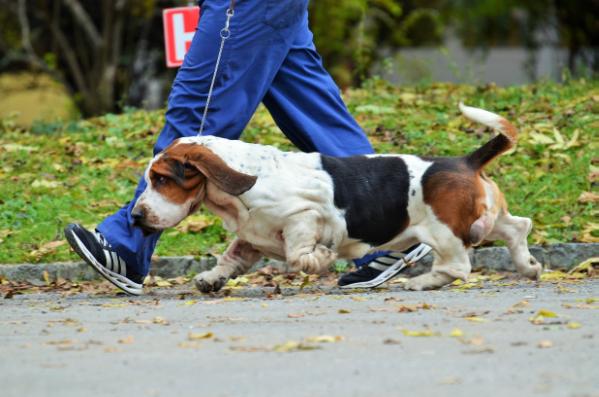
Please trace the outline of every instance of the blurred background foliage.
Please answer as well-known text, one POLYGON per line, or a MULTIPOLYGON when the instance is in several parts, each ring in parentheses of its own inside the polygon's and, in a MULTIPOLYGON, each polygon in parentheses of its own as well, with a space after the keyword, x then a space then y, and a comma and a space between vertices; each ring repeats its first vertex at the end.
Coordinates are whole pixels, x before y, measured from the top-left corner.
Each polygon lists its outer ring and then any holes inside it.
MULTIPOLYGON (((129 107, 162 108, 175 72, 166 68, 164 62, 161 11, 166 7, 186 5, 186 1, 164 0, 0 0, 0 72, 12 77, 0 82, 0 90, 6 94, 24 89, 35 95, 63 90, 70 100, 60 117, 89 116, 121 111, 129 107), (16 72, 28 72, 22 82, 13 77, 16 72), (48 76, 53 80, 31 78, 31 73, 48 76)), ((341 87, 358 86, 375 72, 374 65, 382 63, 387 54, 418 46, 442 46, 448 35, 455 36, 465 47, 485 51, 497 46, 521 46, 533 52, 551 36, 554 45, 567 49, 567 64, 570 74, 594 75, 599 69, 599 0, 576 1, 556 0, 400 0, 313 0, 310 4, 310 21, 316 44, 326 66, 341 87)), ((21 97, 14 101, 48 104, 53 100, 36 101, 33 97, 21 97)), ((0 112, 9 105, 0 102, 0 112)))

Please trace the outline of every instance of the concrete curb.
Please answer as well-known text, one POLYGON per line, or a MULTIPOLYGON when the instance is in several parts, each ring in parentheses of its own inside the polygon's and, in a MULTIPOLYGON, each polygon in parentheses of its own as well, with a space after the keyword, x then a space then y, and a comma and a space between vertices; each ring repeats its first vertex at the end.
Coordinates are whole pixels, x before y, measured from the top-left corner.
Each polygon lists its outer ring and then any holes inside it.
MULTIPOLYGON (((101 278, 91 267, 83 262, 69 262, 65 263, 0 265, 0 276, 12 281, 42 280, 44 271, 47 271, 50 279, 61 278, 69 280, 91 280, 101 278)), ((530 246, 531 253, 548 268, 566 270, 570 269, 586 259, 599 256, 599 243, 564 243, 545 246, 530 246)), ((211 268, 216 264, 216 258, 210 257, 195 258, 191 256, 183 256, 181 257, 160 257, 153 261, 151 274, 167 278, 194 273, 198 273, 211 268)), ((476 248, 471 255, 471 261, 474 269, 489 268, 495 270, 515 271, 507 249, 503 247, 476 248)), ((414 268, 409 269, 408 275, 412 276, 423 272, 429 269, 433 258, 429 255, 414 268)), ((255 265, 254 270, 268 263, 284 271, 289 270, 286 264, 278 261, 265 261, 255 265)))

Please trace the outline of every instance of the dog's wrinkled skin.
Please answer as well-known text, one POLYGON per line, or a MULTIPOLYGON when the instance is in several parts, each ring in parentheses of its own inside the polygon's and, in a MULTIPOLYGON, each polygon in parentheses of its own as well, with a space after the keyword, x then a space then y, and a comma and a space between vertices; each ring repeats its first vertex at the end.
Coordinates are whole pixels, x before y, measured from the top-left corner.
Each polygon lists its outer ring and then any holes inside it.
POLYGON ((336 258, 358 258, 373 250, 403 250, 418 242, 431 245, 435 256, 432 271, 409 280, 404 288, 415 290, 439 288, 457 279, 467 279, 471 269, 467 249, 485 240, 505 240, 518 272, 530 278, 538 278, 542 267, 528 251, 527 238, 533 224, 530 219, 511 215, 498 186, 482 173, 483 167, 494 158, 512 147, 518 137, 515 128, 504 119, 490 112, 460 105, 461 111, 469 118, 493 128, 501 133, 469 155, 458 158, 428 158, 411 155, 372 155, 335 159, 315 153, 287 153, 271 147, 207 136, 178 139, 152 160, 145 174, 147 186, 131 213, 138 225, 148 232, 173 227, 203 204, 222 219, 226 229, 238 236, 219 259, 216 267, 195 277, 196 285, 203 292, 217 291, 230 278, 244 273, 264 255, 271 258, 285 260, 295 269, 313 273, 325 272, 336 258))

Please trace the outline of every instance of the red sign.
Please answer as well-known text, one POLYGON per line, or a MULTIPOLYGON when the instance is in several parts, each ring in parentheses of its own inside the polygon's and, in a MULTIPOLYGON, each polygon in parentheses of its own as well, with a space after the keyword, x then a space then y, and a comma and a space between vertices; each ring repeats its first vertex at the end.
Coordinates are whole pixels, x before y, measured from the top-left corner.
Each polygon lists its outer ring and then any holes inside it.
POLYGON ((197 27, 200 15, 200 9, 195 5, 190 7, 180 7, 167 9, 163 10, 163 19, 165 43, 166 63, 168 67, 177 67, 181 66, 183 59, 189 48, 197 27))

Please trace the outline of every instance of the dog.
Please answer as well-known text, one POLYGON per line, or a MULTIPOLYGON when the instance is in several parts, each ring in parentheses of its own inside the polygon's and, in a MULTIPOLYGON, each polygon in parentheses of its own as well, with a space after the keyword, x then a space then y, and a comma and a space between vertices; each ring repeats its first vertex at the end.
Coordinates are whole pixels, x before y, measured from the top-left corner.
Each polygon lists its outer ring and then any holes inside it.
POLYGON ((529 252, 527 239, 532 227, 531 219, 510 215, 503 195, 495 183, 482 172, 486 164, 515 145, 517 138, 517 128, 499 115, 460 103, 459 107, 464 117, 492 128, 499 133, 478 149, 462 157, 436 158, 397 154, 377 154, 336 158, 316 153, 283 152, 274 147, 229 140, 211 136, 186 137, 178 139, 151 160, 144 175, 147 186, 136 202, 131 214, 135 224, 148 234, 174 226, 203 205, 222 219, 225 228, 237 236, 219 259, 215 268, 195 276, 195 285, 203 292, 217 291, 231 278, 244 273, 263 256, 286 261, 292 269, 322 274, 336 258, 354 259, 376 250, 402 251, 417 243, 426 243, 435 251, 432 271, 408 280, 404 287, 409 290, 437 289, 458 279, 466 280, 471 270, 468 249, 484 241, 505 240, 518 273, 532 279, 539 279, 542 267, 529 252))

